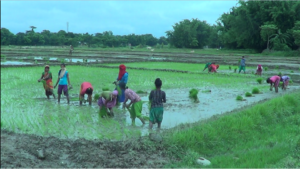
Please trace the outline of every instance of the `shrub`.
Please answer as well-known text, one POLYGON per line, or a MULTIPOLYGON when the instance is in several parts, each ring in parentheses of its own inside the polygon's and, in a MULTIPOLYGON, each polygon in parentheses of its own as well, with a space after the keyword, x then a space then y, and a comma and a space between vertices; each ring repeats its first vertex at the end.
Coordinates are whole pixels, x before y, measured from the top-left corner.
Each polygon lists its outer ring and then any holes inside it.
POLYGON ((252 94, 259 94, 259 92, 260 92, 258 88, 254 88, 252 91, 252 94))
POLYGON ((256 81, 260 84, 262 84, 263 79, 261 78, 257 78, 256 81))
POLYGON ((94 97, 94 101, 97 101, 99 99, 100 95, 99 94, 95 94, 94 97))
POLYGON ((247 97, 251 97, 253 95, 249 92, 246 92, 245 95, 247 97))
POLYGON ((242 96, 238 96, 237 95, 236 100, 241 101, 243 100, 243 97, 242 96))
POLYGON ((199 101, 198 98, 197 94, 198 96, 198 90, 196 89, 191 89, 189 92, 189 97, 193 99, 194 99, 195 102, 199 101))

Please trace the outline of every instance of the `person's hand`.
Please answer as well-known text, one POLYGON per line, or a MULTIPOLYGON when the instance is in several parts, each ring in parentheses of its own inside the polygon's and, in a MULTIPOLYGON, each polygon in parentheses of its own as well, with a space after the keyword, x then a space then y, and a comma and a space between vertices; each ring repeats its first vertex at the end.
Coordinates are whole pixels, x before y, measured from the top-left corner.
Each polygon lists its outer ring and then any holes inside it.
POLYGON ((55 89, 57 85, 55 85, 54 88, 55 89))
POLYGON ((37 81, 40 82, 42 80, 40 79, 37 81))

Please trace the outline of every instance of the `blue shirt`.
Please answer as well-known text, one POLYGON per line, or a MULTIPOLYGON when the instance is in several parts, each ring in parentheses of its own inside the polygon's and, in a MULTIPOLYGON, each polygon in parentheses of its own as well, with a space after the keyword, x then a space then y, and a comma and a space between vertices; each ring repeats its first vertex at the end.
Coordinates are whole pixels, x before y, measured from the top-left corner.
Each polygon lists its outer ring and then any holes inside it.
POLYGON ((246 60, 245 59, 241 59, 241 66, 245 66, 245 62, 246 60))
MULTIPOLYGON (((62 78, 60 78, 59 83, 59 85, 68 85, 67 78, 68 71, 67 70, 62 78)), ((59 70, 58 77, 60 75, 60 71, 59 70)))
MULTIPOLYGON (((127 84, 128 78, 128 72, 126 72, 122 77, 120 81, 118 82, 122 82, 126 84, 127 84)), ((118 81, 118 78, 117 79, 118 81)))

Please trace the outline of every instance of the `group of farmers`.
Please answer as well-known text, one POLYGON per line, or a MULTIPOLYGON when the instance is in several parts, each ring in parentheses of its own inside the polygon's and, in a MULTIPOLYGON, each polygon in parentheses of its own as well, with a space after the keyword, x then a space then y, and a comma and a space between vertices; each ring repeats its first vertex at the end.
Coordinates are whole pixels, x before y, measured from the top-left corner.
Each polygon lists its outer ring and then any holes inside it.
MULTIPOLYGON (((282 90, 286 90, 287 86, 288 86, 290 77, 288 76, 283 76, 281 74, 277 75, 267 78, 266 82, 270 84, 270 91, 272 91, 274 86, 275 90, 276 94, 277 93, 280 82, 282 82, 282 90)), ((212 63, 208 62, 205 66, 203 70, 203 71, 208 68, 208 72, 216 72, 214 73, 218 72, 216 71, 219 67, 219 65, 217 65, 214 63, 212 63)), ((246 60, 244 56, 243 55, 241 61, 240 59, 239 73, 243 70, 245 74, 246 66, 246 60)), ((257 75, 261 76, 262 74, 263 68, 261 64, 259 64, 256 69, 256 75, 257 75)))
MULTIPOLYGON (((114 117, 113 109, 117 104, 117 102, 122 103, 123 101, 123 109, 127 108, 130 114, 132 120, 132 124, 135 125, 135 119, 139 118, 144 125, 145 122, 142 116, 142 101, 139 95, 135 92, 126 86, 128 79, 128 73, 125 65, 121 64, 119 67, 119 74, 117 79, 112 83, 116 85, 115 91, 103 91, 98 99, 99 113, 101 117, 114 117), (130 104, 126 104, 128 100, 130 100, 130 104)), ((61 68, 58 73, 58 78, 56 83, 53 87, 52 77, 53 78, 49 65, 46 65, 41 77, 37 82, 43 82, 45 93, 48 99, 52 95, 55 99, 55 95, 53 91, 58 85, 58 102, 60 102, 61 95, 63 92, 67 99, 68 105, 70 101, 68 90, 72 88, 68 72, 64 63, 62 63, 61 68)), ((166 93, 161 90, 162 82, 160 78, 156 78, 154 83, 157 89, 151 91, 149 98, 151 105, 149 117, 149 128, 152 130, 153 124, 157 123, 159 130, 163 119, 163 103, 166 103, 166 93)), ((83 82, 80 87, 79 98, 80 104, 81 106, 84 99, 84 95, 87 94, 88 98, 89 105, 91 105, 92 100, 92 96, 94 88, 90 82, 83 82)))

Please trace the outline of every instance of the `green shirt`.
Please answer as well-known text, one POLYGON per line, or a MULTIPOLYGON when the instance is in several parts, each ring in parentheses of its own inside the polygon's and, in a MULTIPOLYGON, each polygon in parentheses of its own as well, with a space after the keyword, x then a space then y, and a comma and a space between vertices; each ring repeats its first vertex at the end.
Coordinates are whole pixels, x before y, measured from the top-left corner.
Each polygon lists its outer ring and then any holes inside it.
MULTIPOLYGON (((48 72, 49 76, 47 79, 52 79, 52 73, 50 71, 48 72)), ((43 72, 42 74, 43 78, 45 76, 45 72, 43 72)))

